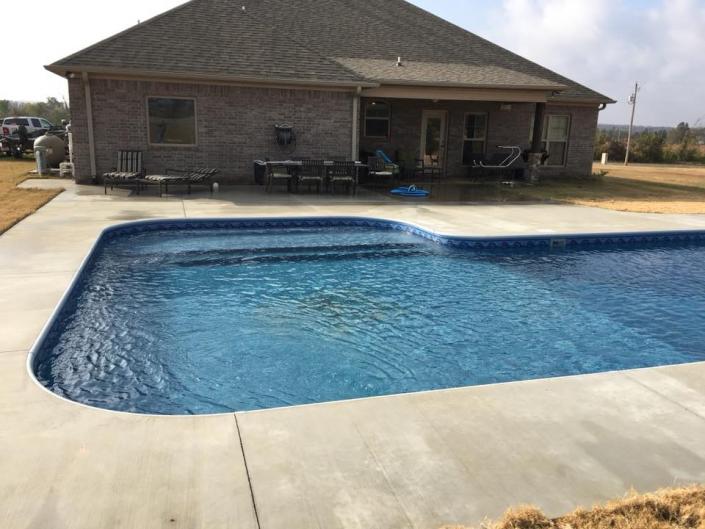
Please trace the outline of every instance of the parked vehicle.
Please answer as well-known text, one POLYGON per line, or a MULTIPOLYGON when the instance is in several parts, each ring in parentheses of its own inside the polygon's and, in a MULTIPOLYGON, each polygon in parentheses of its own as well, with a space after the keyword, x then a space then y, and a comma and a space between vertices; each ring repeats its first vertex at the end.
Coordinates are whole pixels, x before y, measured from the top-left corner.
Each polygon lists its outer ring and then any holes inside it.
POLYGON ((36 137, 46 132, 55 128, 53 124, 44 118, 36 117, 5 117, 0 125, 0 134, 3 136, 10 136, 14 134, 20 126, 24 126, 28 134, 32 137, 36 137))

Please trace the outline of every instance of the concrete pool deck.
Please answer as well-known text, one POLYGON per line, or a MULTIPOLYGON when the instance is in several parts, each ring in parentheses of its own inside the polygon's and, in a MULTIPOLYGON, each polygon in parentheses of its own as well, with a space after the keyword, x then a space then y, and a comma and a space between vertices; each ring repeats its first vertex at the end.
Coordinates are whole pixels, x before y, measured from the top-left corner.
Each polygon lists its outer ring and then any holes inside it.
POLYGON ((63 401, 36 385, 26 371, 27 354, 102 228, 132 219, 185 217, 359 215, 403 220, 450 235, 518 235, 556 233, 705 229, 705 215, 644 215, 562 205, 484 206, 402 202, 371 194, 352 199, 263 193, 245 187, 234 193, 173 198, 129 197, 122 191, 104 197, 101 189, 52 180, 24 183, 28 186, 66 186, 67 191, 0 237, 0 526, 16 528, 224 528, 303 529, 434 528, 453 523, 474 524, 517 503, 534 503, 552 515, 623 494, 632 487, 644 490, 705 480, 705 363, 486 386, 209 417, 155 417, 113 413, 63 401))

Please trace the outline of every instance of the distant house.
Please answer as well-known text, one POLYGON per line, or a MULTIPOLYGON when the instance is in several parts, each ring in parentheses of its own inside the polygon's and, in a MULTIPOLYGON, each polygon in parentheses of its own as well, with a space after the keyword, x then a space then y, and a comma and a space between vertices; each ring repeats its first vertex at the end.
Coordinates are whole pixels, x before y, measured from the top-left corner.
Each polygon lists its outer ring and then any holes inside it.
POLYGON ((158 173, 169 167, 213 166, 231 180, 251 179, 253 159, 300 157, 356 160, 380 147, 398 158, 437 158, 448 176, 465 176, 474 159, 493 154, 499 145, 530 146, 535 114, 543 115, 541 146, 549 152, 546 174, 586 175, 590 173, 598 111, 612 100, 401 0, 193 0, 46 67, 69 81, 77 179, 85 182, 114 167, 117 149, 142 150, 148 172, 158 173), (275 128, 279 123, 292 126, 295 142, 276 142, 275 128))

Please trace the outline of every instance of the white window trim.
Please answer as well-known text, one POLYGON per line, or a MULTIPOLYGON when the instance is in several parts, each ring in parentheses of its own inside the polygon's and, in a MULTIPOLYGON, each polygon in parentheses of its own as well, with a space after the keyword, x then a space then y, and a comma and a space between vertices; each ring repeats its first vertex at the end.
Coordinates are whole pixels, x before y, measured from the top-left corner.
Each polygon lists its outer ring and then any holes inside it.
MULTIPOLYGON (((568 157, 570 145, 570 137, 572 129, 572 114, 556 113, 546 113, 545 118, 544 125, 542 129, 542 144, 546 144, 546 150, 550 156, 549 142, 547 138, 550 124, 550 118, 555 117, 566 117, 568 120, 568 128, 566 138, 565 140, 556 141, 553 143, 565 143, 565 151, 564 162, 561 164, 557 164, 551 163, 551 157, 548 158, 545 165, 547 167, 566 167, 568 163, 568 157)), ((533 133, 535 118, 535 114, 532 114, 530 131, 529 136, 529 143, 531 144, 533 140, 533 133)))
POLYGON ((391 120, 392 110, 391 103, 384 101, 370 101, 365 103, 364 130, 364 136, 367 138, 382 138, 389 139, 391 136, 391 120), (369 135, 367 129, 367 124, 368 120, 387 121, 387 134, 383 136, 377 136, 369 135), (381 117, 370 117, 368 118, 367 114, 368 108, 374 103, 382 103, 386 104, 389 110, 388 116, 383 118, 381 117))
POLYGON ((177 148, 190 148, 198 146, 199 139, 198 136, 198 105, 196 97, 189 97, 165 95, 148 95, 145 99, 147 134, 148 145, 151 147, 166 148, 174 147, 177 148), (152 143, 151 133, 149 107, 149 99, 166 99, 189 100, 193 101, 194 105, 194 144, 161 143, 152 143))
POLYGON ((473 165, 465 164, 463 158, 463 153, 466 140, 467 141, 483 141, 483 155, 485 155, 487 151, 487 139, 489 124, 489 113, 485 112, 465 112, 463 118, 462 128, 463 127, 460 155, 461 167, 470 167, 473 165), (471 115, 480 116, 485 116, 485 121, 484 138, 470 138, 466 137, 467 128, 466 127, 467 117, 471 115))

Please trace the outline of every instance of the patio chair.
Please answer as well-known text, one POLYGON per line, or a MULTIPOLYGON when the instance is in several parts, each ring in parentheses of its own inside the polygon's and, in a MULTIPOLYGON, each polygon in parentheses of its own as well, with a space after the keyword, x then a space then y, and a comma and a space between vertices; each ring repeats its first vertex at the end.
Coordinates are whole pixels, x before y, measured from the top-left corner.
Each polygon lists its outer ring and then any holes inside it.
POLYGON ((321 160, 302 160, 302 164, 297 176, 296 183, 297 187, 302 184, 306 184, 309 191, 312 185, 315 185, 318 193, 320 193, 322 185, 324 181, 325 174, 324 167, 324 162, 321 160))
POLYGON ((160 191, 160 197, 164 194, 168 194, 169 186, 181 185, 187 187, 187 194, 191 194, 192 187, 202 186, 208 188, 212 196, 213 192, 213 184, 212 179, 219 171, 213 168, 198 168, 193 170, 167 169, 165 175, 150 175, 139 182, 159 185, 160 191))
POLYGON ((376 179, 380 177, 385 178, 389 178, 394 179, 394 169, 389 167, 385 162, 383 158, 378 156, 373 156, 368 158, 368 175, 372 178, 376 179))
POLYGON ((328 181, 329 186, 332 193, 335 194, 335 188, 336 184, 343 184, 349 187, 352 194, 356 194, 358 183, 358 174, 359 168, 355 161, 346 161, 342 162, 334 162, 332 166, 329 168, 328 181))
POLYGON ((106 195, 108 186, 112 189, 117 186, 124 185, 134 185, 137 191, 139 191, 139 180, 145 173, 143 165, 143 156, 141 151, 118 151, 116 167, 112 171, 103 174, 104 192, 106 195))
POLYGON ((267 160, 267 179, 266 190, 268 193, 272 191, 274 184, 281 182, 285 182, 287 186, 287 189, 290 193, 295 174, 293 171, 289 170, 289 168, 274 164, 267 160))
POLYGON ((420 179, 424 180, 428 178, 433 182, 437 179, 440 180, 441 174, 441 170, 438 158, 431 157, 431 163, 427 164, 424 158, 414 160, 415 162, 414 177, 420 179))

